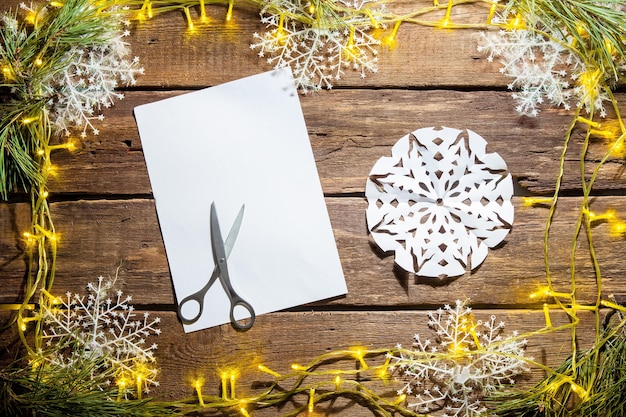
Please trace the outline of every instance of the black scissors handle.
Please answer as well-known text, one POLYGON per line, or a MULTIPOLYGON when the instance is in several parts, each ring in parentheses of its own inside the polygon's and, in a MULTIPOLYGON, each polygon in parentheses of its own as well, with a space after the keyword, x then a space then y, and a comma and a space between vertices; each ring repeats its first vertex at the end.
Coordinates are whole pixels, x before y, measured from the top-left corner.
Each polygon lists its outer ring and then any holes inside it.
POLYGON ((200 290, 184 298, 178 305, 178 315, 182 323, 186 325, 192 324, 198 321, 201 316, 203 312, 204 303, 204 299, 206 294, 217 278, 220 269, 216 266, 207 284, 200 290), (183 306, 189 302, 193 302, 197 303, 199 307, 197 313, 191 317, 187 316, 183 313, 183 306))

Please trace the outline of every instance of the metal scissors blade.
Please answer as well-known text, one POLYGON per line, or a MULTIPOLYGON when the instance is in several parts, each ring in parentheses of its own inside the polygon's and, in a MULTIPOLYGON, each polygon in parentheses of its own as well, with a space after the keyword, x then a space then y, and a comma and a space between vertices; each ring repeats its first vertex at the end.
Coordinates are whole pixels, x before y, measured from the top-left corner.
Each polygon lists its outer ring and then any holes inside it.
POLYGON ((255 318, 255 312, 251 305, 240 297, 236 292, 232 286, 227 265, 227 256, 225 244, 222 237, 214 202, 211 206, 211 237, 213 245, 213 251, 216 265, 219 270, 218 276, 226 293, 230 300, 230 320, 232 325, 239 330, 247 330, 254 324, 255 318), (247 310, 250 317, 245 321, 235 319, 234 311, 237 306, 247 310))
MULTIPOLYGON (((217 278, 220 272, 220 267, 216 264, 208 282, 202 289, 184 298, 178 305, 178 316, 183 324, 192 324, 198 321, 203 312, 204 302, 204 297, 217 278), (194 316, 186 315, 183 311, 183 306, 192 301, 198 305, 198 311, 194 316)), ((226 258, 229 257, 237 237, 242 223, 245 205, 242 205, 236 218, 230 230, 226 240, 221 246, 224 248, 226 258)))

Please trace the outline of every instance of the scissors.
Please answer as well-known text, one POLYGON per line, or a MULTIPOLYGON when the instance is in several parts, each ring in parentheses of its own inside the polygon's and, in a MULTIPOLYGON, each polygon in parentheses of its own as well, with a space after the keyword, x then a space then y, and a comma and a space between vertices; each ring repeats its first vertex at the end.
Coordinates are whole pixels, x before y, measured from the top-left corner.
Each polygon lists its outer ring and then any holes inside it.
POLYGON ((253 326, 255 319, 255 313, 253 307, 236 293, 231 284, 227 263, 227 259, 231 252, 238 234, 242 222, 245 204, 242 206, 233 224, 225 242, 223 241, 214 202, 212 203, 210 215, 211 231, 211 237, 213 254, 216 264, 208 283, 200 290, 184 298, 178 305, 178 315, 183 324, 192 324, 198 321, 201 316, 203 311, 205 295, 218 278, 219 278, 223 288, 230 301, 230 320, 232 325, 239 330, 247 330, 253 326), (199 304, 198 312, 192 316, 185 315, 183 312, 183 306, 189 302, 193 302, 199 304), (243 307, 249 314, 251 318, 238 321, 234 315, 234 311, 237 306, 243 307))

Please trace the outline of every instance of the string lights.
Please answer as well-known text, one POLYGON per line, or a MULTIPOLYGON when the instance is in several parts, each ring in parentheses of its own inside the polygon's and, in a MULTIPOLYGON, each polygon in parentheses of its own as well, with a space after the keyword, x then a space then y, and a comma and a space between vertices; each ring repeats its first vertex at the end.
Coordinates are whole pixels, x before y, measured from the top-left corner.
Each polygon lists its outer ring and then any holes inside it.
MULTIPOLYGON (((572 392, 580 403, 588 403, 598 396, 592 381, 582 378, 586 369, 600 369, 604 352, 612 347, 608 342, 620 337, 624 321, 608 331, 600 324, 604 310, 626 313, 626 308, 604 296, 599 262, 593 245, 594 227, 608 224, 610 237, 623 238, 626 234, 626 223, 615 208, 598 213, 591 209, 591 191, 601 169, 608 159, 622 154, 626 133, 616 100, 607 81, 606 65, 592 60, 608 56, 617 62, 623 57, 623 37, 594 36, 596 29, 588 22, 573 20, 574 27, 562 31, 571 35, 569 48, 585 58, 586 69, 575 75, 575 89, 582 91, 571 125, 567 132, 553 197, 523 197, 523 206, 547 205, 550 209, 544 237, 547 285, 530 294, 529 299, 540 303, 545 319, 545 328, 519 336, 528 337, 571 328, 572 347, 571 358, 557 370, 529 361, 544 370, 548 376, 535 390, 542 396, 541 408, 551 400, 564 405, 572 392), (571 252, 569 291, 555 291, 547 258, 549 236, 562 182, 568 146, 575 126, 586 129, 582 152, 580 156, 582 197, 571 252), (580 246, 579 235, 587 236, 597 293, 594 301, 578 302, 577 291, 581 286, 577 275, 576 252, 580 246), (579 311, 592 312, 596 325, 596 344, 586 352, 578 352, 576 333, 579 311), (592 138, 608 140, 609 144, 606 152, 589 177, 585 157, 592 138), (609 100, 614 106, 614 124, 593 120, 600 100, 609 100), (560 326, 554 324, 551 316, 556 310, 566 313, 571 322, 560 326)), ((236 391, 239 371, 231 369, 219 373, 219 396, 207 396, 202 393, 206 378, 200 376, 192 381, 198 406, 232 410, 244 417, 251 417, 255 409, 283 404, 296 395, 304 400, 295 411, 312 414, 323 403, 329 403, 338 397, 356 398, 369 409, 409 415, 406 392, 390 398, 371 391, 363 382, 371 380, 389 382, 393 374, 390 358, 403 352, 400 348, 373 350, 361 346, 322 354, 306 365, 293 364, 283 375, 261 364, 257 369, 272 378, 266 391, 250 397, 236 391), (346 362, 348 367, 334 366, 346 362)), ((458 24, 451 19, 453 7, 470 2, 449 0, 444 6, 433 0, 433 7, 423 8, 400 16, 374 7, 373 3, 364 0, 358 9, 343 1, 310 1, 301 9, 293 8, 291 3, 253 0, 246 2, 276 16, 275 28, 270 44, 286 46, 299 28, 304 27, 312 33, 340 33, 338 56, 353 63, 363 56, 362 52, 376 43, 358 43, 374 29, 373 40, 383 29, 388 36, 375 39, 390 48, 396 47, 398 31, 403 23, 446 28, 468 27, 477 28, 498 27, 510 31, 532 30, 532 10, 522 7, 504 23, 494 23, 499 1, 475 1, 487 11, 486 24, 458 24), (439 18, 445 6, 444 19, 428 20, 423 17, 438 12, 439 18)), ((59 300, 51 294, 60 235, 54 228, 49 207, 48 178, 59 174, 51 158, 55 151, 74 151, 77 146, 74 140, 52 145, 51 122, 43 108, 19 112, 8 134, 31 138, 27 152, 35 163, 26 167, 35 180, 29 190, 31 194, 32 225, 23 235, 29 266, 23 304, 11 306, 17 310, 16 325, 25 346, 29 346, 24 334, 32 323, 40 324, 41 317, 31 300, 40 289, 39 305, 54 309, 59 300)), ((191 10, 198 10, 201 23, 208 21, 205 0, 172 0, 166 3, 149 0, 123 0, 116 3, 135 6, 135 17, 139 20, 150 19, 160 12, 183 10, 189 32, 196 30, 191 10)), ((54 67, 55 59, 61 58, 39 47, 46 42, 38 42, 27 64, 2 58, 0 75, 5 84, 19 86, 26 66, 33 74, 54 67)), ((485 349, 474 322, 469 320, 460 327, 467 333, 467 340, 449 343, 437 358, 458 364, 467 358, 470 343, 483 353, 485 349)), ((140 401, 148 372, 139 366, 132 372, 115 375, 117 402, 125 401, 134 386, 134 396, 140 401)), ((44 30, 50 19, 50 13, 63 13, 70 2, 48 1, 47 6, 35 9, 24 6, 25 20, 34 31, 44 30)), ((214 5, 227 6, 225 20, 232 23, 235 0, 210 1, 214 5)), ((35 349, 29 348, 31 353, 42 349, 41 338, 35 335, 35 349)), ((0 184, 3 197, 12 189, 12 185, 0 184)), ((432 360, 417 354, 416 361, 432 360)), ((555 9, 547 8, 534 10, 543 13, 555 9)), ((35 87, 34 92, 41 95, 43 89, 35 87)), ((533 2, 537 9, 543 2, 533 2)), ((531 405, 539 407, 539 400, 531 405)))

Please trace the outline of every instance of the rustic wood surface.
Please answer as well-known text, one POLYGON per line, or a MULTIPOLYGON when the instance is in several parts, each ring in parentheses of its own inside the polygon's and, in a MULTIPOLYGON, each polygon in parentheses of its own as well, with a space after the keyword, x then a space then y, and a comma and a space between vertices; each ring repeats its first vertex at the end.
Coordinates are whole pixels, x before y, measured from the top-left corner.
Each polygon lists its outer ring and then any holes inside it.
MULTIPOLYGON (((300 97, 349 292, 347 296, 259 317, 252 330, 240 334, 227 325, 185 335, 174 313, 175 299, 138 132, 132 113, 134 106, 269 70, 249 47, 252 32, 264 30, 253 11, 236 9, 234 23, 223 24, 224 9, 212 6, 209 11, 213 24, 188 34, 182 13, 168 13, 134 25, 129 41, 146 70, 136 87, 125 92, 126 98, 107 111, 98 136, 85 138, 79 152, 54 154, 59 174, 50 182, 52 216, 61 235, 55 293, 78 292, 99 275, 112 276, 120 266, 117 287, 133 297, 133 304, 163 318, 157 353, 161 385, 150 394, 163 399, 179 399, 193 394, 188 380, 195 371, 207 375, 206 394, 218 394, 219 368, 242 366, 241 391, 247 392, 255 378, 263 378, 248 365, 262 363, 279 372, 287 372, 291 362, 305 363, 319 354, 355 345, 376 348, 410 345, 413 333, 429 334, 425 311, 456 300, 470 298, 478 316, 497 315, 507 323, 507 330, 534 331, 545 326, 543 311, 527 295, 544 283, 543 236, 548 210, 544 207, 524 207, 521 196, 548 195, 553 191, 565 132, 573 116, 565 110, 546 109, 535 119, 518 116, 497 62, 491 63, 477 51, 478 30, 446 31, 406 24, 401 26, 395 50, 381 50, 379 72, 364 79, 351 72, 331 90, 300 97), (381 253, 368 235, 365 219, 364 183, 372 166, 401 137, 416 128, 441 125, 474 130, 488 140, 488 152, 498 152, 505 160, 516 184, 514 229, 475 272, 455 279, 435 280, 405 274, 394 266, 393 255, 381 253)), ((571 244, 580 201, 579 153, 584 133, 576 129, 566 160, 562 195, 551 234, 550 263, 557 287, 569 289, 571 244)), ((25 196, 18 193, 0 204, 0 303, 19 301, 26 267, 20 235, 29 225, 29 207, 25 196)), ((626 297, 623 240, 609 237, 608 225, 600 222, 594 230, 596 248, 601 259, 605 296, 626 297)), ((598 212, 610 207, 624 213, 626 183, 623 158, 610 160, 600 173, 593 205, 598 212)), ((569 332, 561 332, 529 339, 529 352, 538 360, 553 366, 569 352, 569 332)), ((577 246, 580 300, 591 300, 597 293, 584 236, 577 246)), ((588 175, 607 147, 599 140, 591 145, 584 174, 588 175)), ((467 7, 455 11, 456 18, 479 22, 484 16, 485 8, 467 7)), ((582 345, 589 344, 592 333, 590 323, 585 323, 578 334, 582 345)), ((370 413, 351 407, 331 415, 364 416, 370 413)), ((14 336, 7 332, 0 337, 3 346, 15 346, 14 336)), ((405 10, 416 2, 393 2, 399 10, 405 10)), ((273 416, 277 410, 266 410, 253 415, 273 416)), ((528 378, 535 379, 541 374, 535 369, 528 378)), ((624 94, 617 94, 621 104, 626 101, 624 94)), ((0 8, 17 4, 12 0, 0 8)))

